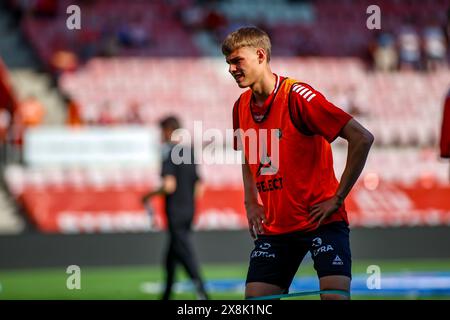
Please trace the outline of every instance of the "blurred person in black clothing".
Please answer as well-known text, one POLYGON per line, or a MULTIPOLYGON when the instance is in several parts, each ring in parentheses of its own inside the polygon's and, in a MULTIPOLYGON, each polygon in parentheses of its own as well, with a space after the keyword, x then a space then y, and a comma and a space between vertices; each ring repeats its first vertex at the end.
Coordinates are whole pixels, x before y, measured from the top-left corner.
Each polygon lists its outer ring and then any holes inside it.
POLYGON ((199 266, 194 253, 191 238, 191 230, 195 208, 195 199, 201 192, 201 185, 194 159, 192 148, 189 146, 183 146, 179 153, 171 152, 177 144, 172 140, 172 134, 175 130, 180 128, 180 123, 176 117, 170 116, 161 121, 160 125, 162 132, 163 147, 162 158, 162 183, 160 188, 146 194, 141 198, 145 204, 152 196, 159 195, 164 195, 165 199, 165 206, 168 224, 168 228, 170 239, 166 254, 165 264, 166 272, 166 279, 165 290, 161 298, 163 300, 168 300, 171 294, 175 276, 176 265, 179 263, 185 268, 194 285, 199 300, 206 300, 208 298, 199 270, 199 266), (177 164, 172 155, 183 157, 185 152, 190 153, 190 162, 177 164))

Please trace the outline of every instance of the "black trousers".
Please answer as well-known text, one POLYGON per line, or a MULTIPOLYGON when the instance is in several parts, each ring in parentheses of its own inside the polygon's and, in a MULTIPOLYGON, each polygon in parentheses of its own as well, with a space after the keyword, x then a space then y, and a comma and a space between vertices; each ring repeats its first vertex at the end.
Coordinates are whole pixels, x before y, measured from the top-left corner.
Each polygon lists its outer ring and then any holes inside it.
POLYGON ((198 294, 206 295, 202 279, 201 278, 199 270, 199 266, 194 252, 192 243, 191 234, 192 218, 190 219, 184 219, 180 221, 174 221, 170 219, 168 224, 169 238, 169 242, 166 254, 165 261, 166 277, 165 290, 162 299, 169 300, 175 278, 175 272, 177 264, 181 264, 184 268, 189 276, 192 280, 196 289, 198 294))

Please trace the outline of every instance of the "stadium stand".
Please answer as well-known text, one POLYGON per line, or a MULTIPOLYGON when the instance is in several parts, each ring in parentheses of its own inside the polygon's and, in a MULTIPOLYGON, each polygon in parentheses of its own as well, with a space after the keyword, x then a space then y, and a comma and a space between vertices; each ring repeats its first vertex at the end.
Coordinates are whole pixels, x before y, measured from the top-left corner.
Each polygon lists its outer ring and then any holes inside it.
MULTIPOLYGON (((32 221, 43 231, 72 233, 101 231, 108 232, 149 230, 148 216, 139 202, 139 196, 158 183, 157 171, 146 168, 89 168, 78 167, 25 168, 21 166, 9 166, 5 172, 5 178, 11 191, 28 212, 32 221)), ((441 196, 448 192, 446 164, 438 161, 436 151, 431 149, 420 152, 415 148, 408 148, 400 150, 392 148, 376 149, 369 159, 362 178, 347 201, 347 206, 351 213, 351 223, 356 226, 423 225, 449 225, 450 221, 446 199, 441 196), (429 208, 433 208, 433 215, 428 212, 429 208)), ((242 204, 243 194, 241 188, 241 170, 239 164, 231 165, 216 164, 202 166, 202 176, 207 186, 205 196, 200 203, 195 227, 202 229, 224 229, 245 228, 246 222, 242 204)), ((335 147, 334 154, 336 172, 339 176, 344 168, 346 154, 342 148, 335 147)), ((165 224, 160 201, 153 201, 156 213, 156 228, 163 228, 165 224)))
MULTIPOLYGON (((203 122, 204 128, 217 128, 223 131, 231 127, 230 109, 240 92, 229 78, 224 62, 220 59, 203 58, 191 59, 120 58, 115 59, 94 59, 78 72, 66 74, 60 78, 60 88, 80 103, 82 117, 86 123, 99 123, 101 115, 110 111, 115 123, 125 123, 126 116, 135 102, 139 105, 138 111, 144 121, 150 124, 165 114, 170 112, 180 115, 188 129, 193 129, 194 120, 203 122), (182 86, 177 86, 180 74, 183 74, 182 86), (169 81, 161 81, 162 74, 169 81), (188 85, 196 83, 196 89, 188 85)), ((323 92, 330 101, 354 114, 375 133, 377 145, 434 146, 438 137, 438 129, 436 125, 440 120, 441 101, 448 85, 448 72, 444 70, 424 74, 420 73, 368 73, 358 58, 292 58, 290 59, 274 59, 272 68, 281 74, 286 74, 311 84, 323 92)))
POLYGON ((162 1, 96 1, 86 7, 83 13, 83 29, 75 36, 66 27, 66 8, 73 3, 69 1, 58 1, 58 15, 53 19, 43 19, 30 16, 23 19, 23 29, 42 61, 48 62, 51 67, 55 52, 60 50, 76 52, 81 58, 88 59, 95 54, 109 54, 108 39, 117 35, 120 41, 118 50, 111 49, 116 54, 123 56, 134 55, 171 56, 196 56, 200 53, 194 45, 190 35, 183 28, 176 16, 177 7, 162 1), (125 35, 132 34, 134 26, 145 31, 148 38, 143 44, 136 47, 129 46, 125 35), (170 33, 170 42, 165 36, 170 33))
MULTIPOLYGON (((50 63, 55 52, 59 50, 68 50, 75 53, 84 60, 99 54, 126 56, 198 56, 204 54, 221 54, 217 47, 225 33, 239 25, 246 24, 264 25, 274 40, 274 54, 290 56, 304 55, 335 56, 351 56, 368 57, 368 40, 373 39, 375 34, 372 30, 359 27, 366 24, 366 8, 374 3, 369 0, 345 1, 294 1, 282 0, 272 1, 260 0, 249 2, 244 0, 218 1, 205 5, 202 1, 187 0, 179 2, 153 1, 110 1, 102 0, 86 2, 84 6, 83 30, 77 38, 65 28, 66 16, 65 8, 72 3, 67 0, 57 2, 56 16, 50 19, 28 14, 23 21, 23 29, 43 61, 50 63), (123 45, 121 29, 124 25, 126 30, 138 29, 147 31, 148 39, 138 46, 123 45), (114 49, 109 46, 117 34, 119 42, 114 49), (170 41, 166 41, 165 35, 171 33, 170 41), (352 30, 351 37, 347 36, 348 30, 352 30)), ((445 0, 429 0, 421 2, 420 7, 411 1, 404 0, 392 2, 387 1, 379 4, 383 6, 383 29, 397 33, 405 23, 412 21, 418 30, 423 30, 430 22, 430 17, 443 23, 448 4, 445 0), (399 20, 399 12, 403 18, 399 20)))

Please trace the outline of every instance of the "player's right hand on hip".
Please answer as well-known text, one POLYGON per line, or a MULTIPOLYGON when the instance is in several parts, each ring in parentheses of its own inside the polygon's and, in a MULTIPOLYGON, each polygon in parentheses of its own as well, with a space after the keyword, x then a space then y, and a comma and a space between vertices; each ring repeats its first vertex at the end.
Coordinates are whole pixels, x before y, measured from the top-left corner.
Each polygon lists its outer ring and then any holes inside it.
POLYGON ((264 229, 263 225, 266 221, 264 211, 264 207, 258 203, 254 203, 256 204, 246 205, 246 210, 250 233, 253 239, 257 239, 257 234, 262 234, 264 233, 264 229))

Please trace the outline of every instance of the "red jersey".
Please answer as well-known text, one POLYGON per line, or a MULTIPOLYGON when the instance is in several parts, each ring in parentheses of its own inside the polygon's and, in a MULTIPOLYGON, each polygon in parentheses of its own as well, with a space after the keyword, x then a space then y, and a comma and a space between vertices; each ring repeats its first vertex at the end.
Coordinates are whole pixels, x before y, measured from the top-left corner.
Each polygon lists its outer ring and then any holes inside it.
MULTIPOLYGON (((311 225, 308 221, 311 206, 333 197, 338 187, 338 182, 334 174, 332 153, 330 144, 338 135, 341 130, 352 117, 326 100, 324 96, 307 84, 290 79, 277 76, 277 85, 263 106, 259 117, 254 113, 255 107, 252 103, 252 91, 248 90, 240 96, 233 109, 233 124, 235 130, 241 129, 244 135, 237 138, 235 148, 242 148, 263 204, 267 223, 263 226, 266 234, 279 234, 300 230, 309 231, 317 228, 317 222, 311 225), (250 141, 256 134, 256 148, 250 141)), ((336 221, 349 221, 343 204, 336 212, 322 222, 324 224, 336 221)))
POLYGON ((449 90, 444 106, 444 110, 443 114, 441 131, 440 148, 440 154, 442 158, 450 158, 450 92, 449 90))

